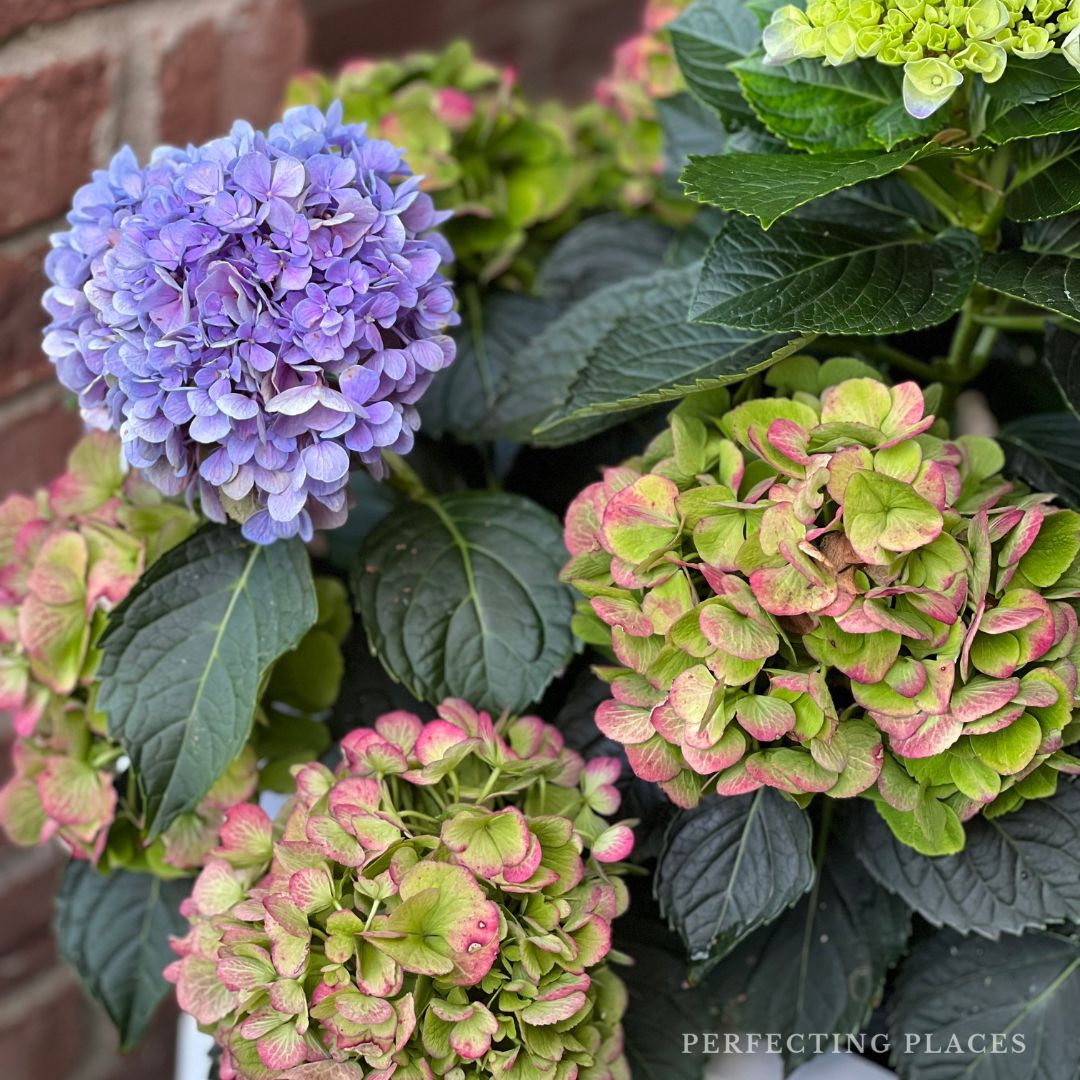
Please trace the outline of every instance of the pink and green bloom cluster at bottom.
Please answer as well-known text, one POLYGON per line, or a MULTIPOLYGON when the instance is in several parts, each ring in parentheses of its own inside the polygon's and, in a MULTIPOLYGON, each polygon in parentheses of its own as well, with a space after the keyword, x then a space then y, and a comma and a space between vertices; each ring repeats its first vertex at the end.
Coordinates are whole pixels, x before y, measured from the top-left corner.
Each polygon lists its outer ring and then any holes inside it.
POLYGON ((927 852, 957 851, 964 843, 963 822, 980 811, 995 816, 1055 790, 1059 772, 1080 772, 1080 762, 1063 748, 1080 737, 1073 715, 1077 691, 1077 598, 1080 594, 1080 515, 1002 479, 1003 453, 990 438, 950 437, 914 382, 890 387, 858 360, 794 357, 771 370, 768 380, 779 396, 731 405, 725 390, 687 398, 643 456, 611 470, 580 494, 567 513, 566 542, 573 557, 563 573, 588 599, 578 618, 578 634, 613 653, 620 666, 601 669, 614 694, 595 715, 601 731, 624 745, 637 775, 660 784, 677 804, 693 806, 707 787, 732 796, 770 785, 806 804, 814 795, 871 797, 900 839, 927 852))
POLYGON ((611 948, 611 922, 627 905, 616 862, 629 854, 633 839, 629 826, 604 820, 618 810, 618 761, 601 757, 587 763, 565 747, 558 731, 533 716, 494 720, 458 700, 448 700, 429 723, 401 710, 381 716, 373 729, 354 730, 342 742, 344 762, 335 774, 318 762, 296 769, 297 791, 275 824, 251 803, 229 810, 217 850, 204 868, 184 909, 192 928, 173 945, 180 959, 167 969, 182 1008, 213 1033, 222 1050, 222 1080, 431 1080, 435 1077, 520 1080, 621 1080, 630 1076, 622 1052, 623 986, 603 963, 611 948))
POLYGON ((99 658, 96 646, 109 611, 125 598, 146 566, 193 531, 196 519, 186 508, 167 501, 142 478, 123 469, 121 440, 103 432, 86 436, 71 452, 67 471, 33 496, 11 495, 0 506, 0 707, 12 714, 16 738, 13 754, 15 774, 0 794, 0 822, 16 843, 35 844, 57 834, 78 856, 99 857, 117 806, 112 771, 120 750, 104 739, 104 718, 93 709, 93 681, 99 658))

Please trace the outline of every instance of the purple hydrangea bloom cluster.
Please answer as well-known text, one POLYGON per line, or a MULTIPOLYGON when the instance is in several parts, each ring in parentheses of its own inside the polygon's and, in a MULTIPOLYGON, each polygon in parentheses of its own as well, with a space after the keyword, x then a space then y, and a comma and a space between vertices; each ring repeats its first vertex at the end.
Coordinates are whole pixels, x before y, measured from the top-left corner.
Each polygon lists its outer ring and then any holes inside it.
POLYGON ((96 427, 119 430, 127 459, 165 493, 197 497, 208 518, 243 520, 245 536, 261 544, 343 522, 351 454, 380 475, 382 451, 408 452, 419 424, 416 404, 436 372, 453 362, 455 345, 445 331, 458 321, 451 286, 438 270, 453 254, 436 227, 444 220, 391 143, 367 138, 362 127, 342 124, 340 104, 325 113, 311 106, 291 110, 264 134, 239 121, 228 136, 198 147, 158 149, 144 169, 126 147, 74 197, 69 230, 55 235, 48 260, 46 349, 64 385, 77 393, 85 419, 96 427))

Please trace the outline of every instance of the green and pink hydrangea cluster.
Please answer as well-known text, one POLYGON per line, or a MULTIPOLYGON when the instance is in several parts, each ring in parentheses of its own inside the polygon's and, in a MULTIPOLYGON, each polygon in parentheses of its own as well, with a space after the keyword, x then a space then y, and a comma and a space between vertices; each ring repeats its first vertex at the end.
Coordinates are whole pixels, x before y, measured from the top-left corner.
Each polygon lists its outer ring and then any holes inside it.
POLYGON ((492 718, 458 700, 447 700, 430 722, 402 710, 381 716, 373 728, 353 731, 342 742, 344 762, 335 774, 318 762, 296 769, 296 793, 275 824, 252 803, 232 808, 185 909, 192 928, 173 945, 180 959, 167 969, 182 1008, 213 1033, 222 1050, 221 1079, 433 1080, 437 1077, 513 1080, 628 1080, 620 1023, 626 991, 604 963, 611 949, 611 922, 628 904, 616 865, 633 847, 630 827, 605 821, 619 807, 617 760, 599 758, 586 763, 565 745, 558 731, 533 716, 492 718))
POLYGON ((370 134, 403 148, 413 169, 440 209, 453 211, 453 217, 443 228, 461 271, 485 283, 510 272, 519 279, 527 277, 521 254, 535 229, 554 228, 556 237, 577 220, 594 164, 577 153, 573 112, 557 101, 534 105, 521 94, 514 71, 478 60, 465 42, 454 43, 441 53, 416 53, 399 60, 358 60, 347 64, 335 80, 314 73, 296 79, 289 89, 290 104, 314 103, 323 108, 340 99, 348 122, 365 124, 370 134))
POLYGON ((14 841, 31 845, 57 834, 79 857, 99 858, 117 805, 112 773, 120 751, 104 737, 104 718, 93 709, 93 680, 100 656, 95 646, 110 610, 123 600, 146 566, 192 531, 196 519, 186 508, 166 500, 136 473, 124 470, 119 438, 99 432, 87 436, 71 451, 67 471, 34 496, 10 495, 0 507, 0 707, 11 713, 16 739, 13 751, 14 775, 0 794, 0 821, 14 841))
POLYGON ((903 96, 907 112, 920 119, 928 117, 949 101, 970 73, 989 83, 1000 80, 1010 58, 1037 60, 1058 51, 1075 67, 1080 68, 1080 2, 1076 0, 881 0, 811 0, 804 8, 791 4, 776 9, 762 39, 768 62, 782 64, 800 58, 821 59, 836 67, 865 57, 904 68, 903 96))
POLYGON ((1080 595, 1080 516, 1002 479, 1003 453, 992 439, 967 436, 951 439, 914 382, 890 387, 860 360, 793 357, 771 370, 767 381, 784 395, 730 404, 726 390, 694 395, 673 411, 669 426, 641 456, 609 471, 574 500, 566 520, 566 543, 573 557, 562 575, 587 597, 578 616, 578 635, 612 652, 620 665, 598 669, 613 691, 595 715, 600 730, 623 745, 635 773, 659 784, 678 805, 693 806, 707 788, 731 796, 769 785, 806 804, 817 792, 836 798, 870 796, 901 840, 927 851, 956 850, 964 844, 962 822, 981 811, 994 816, 1054 790, 1059 773, 1080 769, 1063 747, 1080 738, 1073 714, 1077 691, 1077 599, 1080 595))
POLYGON ((600 170, 598 186, 609 189, 614 206, 632 208, 654 204, 665 218, 679 211, 675 199, 665 202, 656 181, 664 166, 663 135, 656 102, 672 98, 686 90, 667 28, 691 0, 651 0, 646 4, 641 32, 617 46, 610 72, 595 85, 595 101, 577 111, 582 138, 596 149, 597 160, 609 164, 600 170))

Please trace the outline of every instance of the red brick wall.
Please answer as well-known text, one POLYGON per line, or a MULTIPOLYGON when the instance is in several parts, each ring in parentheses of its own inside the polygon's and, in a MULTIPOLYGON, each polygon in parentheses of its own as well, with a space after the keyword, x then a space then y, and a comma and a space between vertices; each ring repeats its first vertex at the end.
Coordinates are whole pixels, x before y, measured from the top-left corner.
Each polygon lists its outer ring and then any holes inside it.
MULTIPOLYGON (((607 64, 613 44, 634 30, 641 0, 410 0, 400 9, 376 0, 0 0, 0 331, 0 494, 41 486, 59 471, 80 426, 40 349, 42 264, 49 233, 61 226, 73 191, 123 143, 130 143, 142 158, 159 142, 200 141, 224 130, 236 116, 261 125, 276 116, 287 76, 303 65, 332 69, 347 59, 438 46, 458 37, 468 37, 485 56, 515 65, 530 92, 582 98, 607 64)), ((59 856, 53 852, 23 852, 0 847, 0 1074, 6 1080, 165 1080, 171 1077, 173 1014, 164 1010, 151 1037, 133 1055, 118 1060, 109 1024, 97 1009, 84 1002, 70 974, 57 960, 48 930, 59 856)), ((0 718, 0 779, 6 770, 8 732, 0 718)))

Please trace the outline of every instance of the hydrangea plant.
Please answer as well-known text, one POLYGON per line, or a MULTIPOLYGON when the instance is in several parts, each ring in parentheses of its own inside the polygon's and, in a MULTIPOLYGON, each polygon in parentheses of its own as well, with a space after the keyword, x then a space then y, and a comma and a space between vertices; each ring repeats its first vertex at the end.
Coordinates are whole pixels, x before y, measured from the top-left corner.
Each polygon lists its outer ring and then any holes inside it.
POLYGON ((264 135, 241 121, 228 136, 197 147, 159 149, 145 168, 126 147, 75 196, 68 231, 56 234, 46 268, 53 283, 44 300, 51 317, 44 344, 63 384, 77 393, 86 422, 122 434, 126 458, 166 494, 197 496, 202 514, 215 521, 239 520, 248 539, 265 544, 343 522, 351 457, 380 475, 383 450, 408 451, 419 423, 415 405, 436 372, 453 361, 453 293, 440 270, 452 252, 435 229, 448 215, 436 211, 397 149, 346 123, 339 104, 323 113, 312 107, 292 110, 264 135))
POLYGON ((102 719, 93 708, 93 683, 100 656, 97 645, 109 611, 124 599, 147 564, 184 539, 195 527, 195 518, 185 507, 168 502, 138 474, 123 469, 120 440, 104 432, 86 436, 71 452, 67 470, 34 497, 11 495, 0 506, 0 543, 2 550, 0 669, 2 676, 0 707, 10 711, 15 732, 14 775, 0 794, 4 828, 17 843, 35 844, 56 833, 78 856, 100 859, 117 808, 112 769, 119 754, 103 737, 102 719))
POLYGON ((453 210, 453 218, 442 227, 466 278, 520 288, 533 286, 537 261, 552 244, 589 213, 650 207, 659 199, 660 137, 653 97, 672 97, 681 87, 672 52, 661 31, 680 8, 670 2, 649 7, 643 33, 618 49, 611 73, 597 85, 596 101, 574 109, 554 99, 535 103, 520 89, 515 71, 476 59, 466 42, 456 42, 440 53, 413 53, 400 60, 357 60, 346 64, 334 81, 314 72, 296 79, 290 87, 289 101, 325 107, 340 99, 347 119, 404 148, 409 162, 440 209, 453 210))
POLYGON ((107 615, 96 664, 65 700, 111 734, 118 809, 100 860, 69 863, 58 900, 60 946, 131 1043, 147 1022, 169 964, 181 1001, 219 1038, 226 1072, 295 1080, 656 1075, 701 1080, 708 1041, 684 1041, 687 1031, 780 1032, 787 1070, 815 1053, 807 1032, 889 1030, 902 1080, 950 1071, 985 1080, 1011 1073, 1075 1080, 1080 1060, 1074 1017, 1080 998, 1080 786, 1074 773, 1080 421, 1077 287, 1079 90, 1068 7, 1060 2, 783 4, 770 0, 693 0, 657 35, 623 52, 603 102, 557 114, 558 138, 532 141, 542 111, 463 53, 353 73, 368 134, 308 106, 262 137, 241 125, 223 142, 116 166, 81 195, 56 253, 48 345, 64 378, 120 435, 136 468, 207 516, 244 518, 248 531, 213 520, 151 562, 107 615), (468 211, 523 163, 497 136, 521 128, 527 157, 576 148, 569 204, 535 176, 519 190, 524 208, 559 204, 516 236, 472 249, 453 267, 464 308, 456 328, 439 217, 457 240, 485 221, 468 211), (318 286, 346 324, 381 289, 352 276, 369 255, 386 261, 398 312, 331 361, 333 328, 296 336, 318 286), (226 261, 240 281, 237 304, 274 307, 270 341, 240 335, 231 298, 205 282, 226 261), (247 395, 267 414, 286 383, 323 403, 275 421, 211 418, 247 395), (1006 1029, 1017 1041, 1008 1057, 970 1040, 938 1056, 934 1038, 1006 1029), (270 377, 225 389, 206 373, 264 362, 276 355, 270 377), (921 72, 964 87, 927 116, 921 72), (275 822, 254 803, 252 757, 260 786, 291 798, 275 822), (626 956, 625 998, 605 967, 609 926, 626 956), (162 288, 112 289, 143 267, 143 241, 162 288), (204 279, 189 310, 166 303, 185 272, 204 279), (846 55, 853 19, 865 40, 889 37, 877 56, 846 55), (201 877, 161 878, 165 853, 203 865, 201 877), (605 822, 618 785, 638 832, 605 822), (257 220, 214 226, 226 195, 257 220), (382 486, 358 468, 344 488, 342 453, 389 476, 382 486), (113 859, 126 829, 149 865, 113 859), (399 174, 401 139, 430 180, 399 174), (158 307, 200 324, 151 328, 158 307), (348 388, 378 368, 378 387, 362 401, 348 388), (164 250, 213 233, 220 250, 164 250), (641 173, 621 162, 621 139, 640 150, 641 173), (340 604, 347 586, 359 625, 348 633, 340 604), (628 854, 637 864, 624 880, 606 860, 628 854), (328 241, 344 264, 319 263, 328 241), (419 404, 424 436, 409 450, 419 404), (364 422, 370 448, 348 444, 364 422))
POLYGON ((329 707, 297 688, 289 667, 298 663, 323 682, 323 696, 336 697, 333 660, 350 625, 347 599, 339 584, 329 579, 319 582, 320 618, 294 652, 284 657, 268 682, 251 742, 218 778, 196 808, 177 817, 158 838, 147 838, 141 818, 141 805, 122 746, 111 735, 95 698, 101 636, 110 612, 125 599, 145 569, 192 533, 197 519, 184 506, 165 498, 139 475, 124 468, 120 439, 99 431, 85 437, 71 452, 68 470, 33 498, 13 494, 0 507, 0 528, 3 538, 3 639, 0 649, 5 708, 11 711, 16 739, 12 754, 13 775, 0 792, 0 822, 13 842, 32 847, 56 835, 74 856, 110 867, 145 870, 164 877, 181 876, 200 866, 212 848, 226 809, 249 799, 260 786, 273 788, 275 771, 316 755, 330 741, 325 726, 305 719, 329 707))
POLYGON ((604 1080, 628 1077, 620 1025, 626 991, 604 963, 611 947, 611 922, 626 906, 616 862, 629 854, 633 838, 626 825, 609 825, 604 817, 618 810, 618 761, 597 757, 586 765, 554 728, 534 716, 492 718, 452 699, 427 723, 409 711, 390 712, 342 740, 343 762, 335 774, 319 763, 299 767, 296 793, 276 825, 255 805, 230 810, 218 846, 184 905, 192 929, 173 944, 180 958, 169 970, 182 1007, 213 1032, 222 1050, 222 1080, 285 1077, 332 1061, 341 1077, 465 1075, 531 1077, 588 1075, 604 1080))
POLYGON ((1075 773, 1080 761, 1061 748, 1080 737, 1071 715, 1077 700, 1077 615, 1070 601, 1080 594, 1080 515, 1002 479, 1003 453, 991 439, 967 436, 949 440, 913 382, 889 387, 857 360, 792 357, 771 370, 768 380, 791 394, 746 401, 732 408, 726 390, 681 405, 644 455, 609 470, 570 504, 565 540, 573 556, 563 575, 588 597, 578 633, 610 648, 623 666, 603 672, 614 696, 596 711, 599 729, 624 746, 636 774, 660 785, 680 805, 695 807, 705 787, 733 796, 768 785, 805 802, 816 793, 843 799, 871 792, 898 838, 934 855, 963 847, 962 821, 981 811, 995 816, 1056 790, 1059 772, 1075 773))
POLYGON ((802 58, 823 59, 828 65, 839 66, 868 57, 886 65, 904 66, 904 106, 914 118, 925 119, 947 103, 970 75, 990 84, 1000 80, 1010 58, 1038 61, 1056 51, 1080 71, 1080 6, 1071 0, 975 0, 971 3, 929 2, 917 0, 813 0, 804 8, 790 3, 776 8, 762 38, 769 63, 785 63, 802 58))

